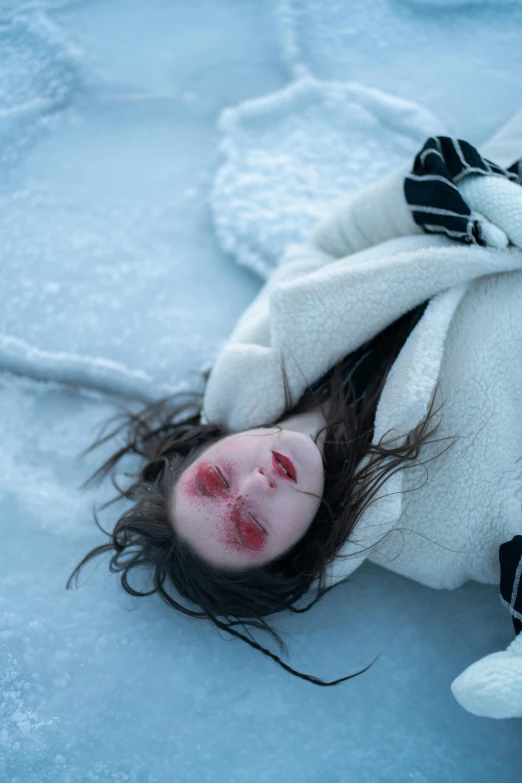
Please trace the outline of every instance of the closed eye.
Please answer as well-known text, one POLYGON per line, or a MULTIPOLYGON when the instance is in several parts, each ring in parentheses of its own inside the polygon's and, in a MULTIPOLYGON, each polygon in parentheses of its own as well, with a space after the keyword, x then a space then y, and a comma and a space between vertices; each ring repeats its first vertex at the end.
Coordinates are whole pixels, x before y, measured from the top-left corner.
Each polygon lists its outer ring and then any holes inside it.
POLYGON ((214 466, 216 470, 220 476, 225 486, 225 487, 230 488, 228 483, 225 478, 225 477, 222 472, 218 466, 214 466))
POLYGON ((263 533, 267 534, 266 528, 251 514, 249 514, 249 515, 258 528, 260 528, 263 532, 263 533))

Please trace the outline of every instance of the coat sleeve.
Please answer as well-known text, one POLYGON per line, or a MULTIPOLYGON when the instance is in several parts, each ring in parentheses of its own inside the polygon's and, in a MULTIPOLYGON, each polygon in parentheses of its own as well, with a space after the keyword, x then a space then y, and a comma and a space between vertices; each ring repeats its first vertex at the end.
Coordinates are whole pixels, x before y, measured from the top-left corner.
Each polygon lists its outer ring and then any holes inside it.
POLYGON ((330 215, 319 223, 311 237, 310 244, 335 259, 347 256, 394 238, 423 233, 422 228, 415 223, 404 195, 404 179, 411 170, 413 161, 408 161, 381 179, 370 184, 338 202, 330 215))
POLYGON ((282 284, 315 272, 327 265, 342 258, 396 237, 423 233, 421 228, 413 221, 403 193, 404 178, 413 165, 409 162, 378 181, 356 192, 341 202, 329 217, 320 222, 307 243, 289 245, 272 275, 240 317, 228 340, 229 344, 246 343, 269 347, 271 343, 269 316, 269 302, 272 291, 282 284))
POLYGON ((265 424, 264 414, 257 403, 260 397, 263 401, 264 410, 271 410, 275 414, 284 408, 284 392, 280 354, 272 348, 270 313, 270 298, 274 289, 283 283, 309 274, 335 260, 315 246, 294 244, 289 246, 284 256, 286 263, 279 266, 241 315, 225 344, 221 347, 208 377, 200 420, 202 424, 218 424, 232 431, 238 431, 265 424), (249 392, 249 379, 256 379, 256 394, 249 392))
MULTIPOLYGON (((397 237, 422 234, 423 230, 413 219, 404 194, 404 178, 412 172, 414 156, 387 175, 343 198, 334 204, 328 216, 319 222, 312 234, 307 246, 310 255, 317 248, 332 259, 344 257, 397 237)), ((482 154, 502 166, 507 166, 520 157, 522 146, 522 109, 490 139, 479 147, 482 154)), ((281 265, 297 259, 298 245, 282 256, 281 265)), ((318 268, 325 261, 318 256, 318 268)))

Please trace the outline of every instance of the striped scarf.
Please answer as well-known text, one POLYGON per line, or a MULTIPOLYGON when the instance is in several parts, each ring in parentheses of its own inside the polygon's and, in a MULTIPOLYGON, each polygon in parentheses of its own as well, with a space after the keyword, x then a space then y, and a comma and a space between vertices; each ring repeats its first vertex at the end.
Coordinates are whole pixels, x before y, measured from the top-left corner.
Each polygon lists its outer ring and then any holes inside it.
POLYGON ((429 138, 415 158, 412 172, 404 179, 404 194, 415 221, 426 233, 444 233, 451 239, 463 242, 467 244, 487 245, 480 220, 475 217, 459 191, 458 183, 469 174, 502 176, 517 184, 522 185, 522 157, 506 169, 481 156, 477 149, 464 140, 441 136, 429 138))

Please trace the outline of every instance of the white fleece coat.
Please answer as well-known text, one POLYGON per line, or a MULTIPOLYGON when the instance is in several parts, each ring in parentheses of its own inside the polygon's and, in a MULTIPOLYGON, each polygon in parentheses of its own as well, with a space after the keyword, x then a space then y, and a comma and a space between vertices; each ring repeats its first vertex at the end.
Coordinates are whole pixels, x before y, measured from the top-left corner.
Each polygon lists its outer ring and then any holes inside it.
MULTIPOLYGON (((522 215, 521 187, 500 177, 466 177, 463 183, 487 179, 508 200, 510 209, 497 211, 477 192, 473 205, 473 187, 465 193, 469 204, 502 228, 510 239, 520 245, 501 249, 462 245, 441 235, 427 235, 414 223, 403 195, 403 178, 412 169, 412 162, 347 199, 319 226, 308 243, 290 246, 275 272, 243 314, 214 365, 206 389, 201 421, 218 423, 235 432, 275 421, 285 409, 281 363, 285 364, 295 404, 308 384, 317 380, 338 361, 408 311, 430 298, 424 315, 409 336, 391 370, 376 410, 374 444, 391 428, 397 443, 424 418, 437 381, 441 386, 434 405, 445 404, 433 423, 442 420, 436 437, 460 436, 437 460, 401 471, 387 480, 378 497, 361 518, 343 552, 351 559, 336 559, 329 568, 329 584, 346 578, 365 558, 433 588, 456 588, 469 579, 499 584, 498 546, 522 531, 522 215), (370 556, 357 552, 372 545, 370 556)), ((506 167, 522 155, 522 111, 479 151, 486 157, 506 167)), ((450 445, 448 440, 423 447, 418 460, 426 461, 450 445)))

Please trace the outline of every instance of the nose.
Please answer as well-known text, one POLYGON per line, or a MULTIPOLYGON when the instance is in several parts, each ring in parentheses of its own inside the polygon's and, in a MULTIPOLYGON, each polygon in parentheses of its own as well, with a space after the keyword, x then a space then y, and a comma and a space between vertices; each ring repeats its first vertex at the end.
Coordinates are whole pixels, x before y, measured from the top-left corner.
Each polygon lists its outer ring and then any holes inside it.
POLYGON ((267 470, 259 466, 254 469, 251 475, 251 488, 259 488, 263 491, 266 491, 270 493, 275 492, 276 488, 276 483, 267 470))
POLYGON ((259 472, 268 482, 269 486, 272 490, 276 490, 276 485, 274 481, 270 476, 268 471, 261 467, 257 467, 255 472, 259 472))

